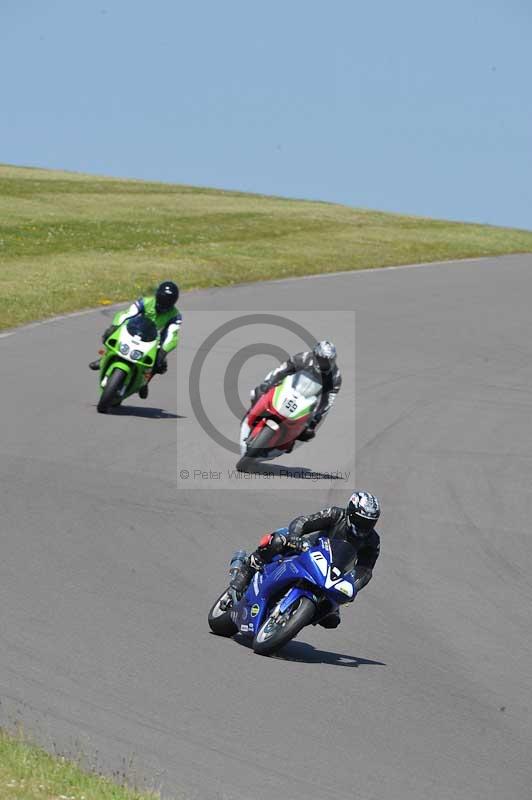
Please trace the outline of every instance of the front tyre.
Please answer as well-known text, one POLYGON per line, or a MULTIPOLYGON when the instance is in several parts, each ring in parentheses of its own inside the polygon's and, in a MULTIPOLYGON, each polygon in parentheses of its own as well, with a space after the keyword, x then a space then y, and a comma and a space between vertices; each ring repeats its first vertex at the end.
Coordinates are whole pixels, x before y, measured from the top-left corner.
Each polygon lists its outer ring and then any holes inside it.
POLYGON ((257 436, 253 438, 251 442, 247 446, 245 455, 238 461, 236 467, 238 471, 247 471, 254 460, 261 457, 263 451, 270 449, 270 442, 275 433, 269 426, 264 426, 257 436))
POLYGON ((212 632, 219 636, 230 637, 236 634, 238 630, 230 615, 231 609, 226 610, 220 607, 221 602, 230 598, 227 589, 217 600, 209 611, 208 618, 208 622, 212 632))
POLYGON ((119 368, 115 368, 109 377, 100 397, 97 407, 97 411, 100 413, 107 413, 112 406, 120 403, 122 398, 120 398, 119 393, 123 387, 127 377, 125 372, 119 368))
POLYGON ((300 631, 311 622, 315 615, 316 608, 314 603, 307 597, 300 597, 284 612, 280 614, 274 609, 257 632, 253 644, 253 649, 255 653, 266 656, 271 654, 295 638, 300 631))

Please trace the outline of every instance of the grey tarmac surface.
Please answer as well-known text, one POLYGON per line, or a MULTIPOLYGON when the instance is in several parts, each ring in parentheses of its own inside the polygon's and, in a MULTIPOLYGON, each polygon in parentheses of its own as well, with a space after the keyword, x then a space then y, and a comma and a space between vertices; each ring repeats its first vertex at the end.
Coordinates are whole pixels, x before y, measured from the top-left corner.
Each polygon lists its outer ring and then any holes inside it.
MULTIPOLYGON (((531 320, 532 256, 514 257, 331 276, 193 293, 183 298, 184 339, 167 377, 153 382, 148 400, 130 399, 120 414, 96 415, 96 377, 86 367, 109 312, 94 312, 23 330, 0 339, 2 363, 0 490, 0 724, 23 727, 47 748, 83 754, 89 764, 162 790, 164 796, 203 800, 343 799, 380 800, 530 799, 532 782, 531 662, 532 370, 531 320), (347 610, 337 631, 309 628, 276 659, 262 659, 241 643, 211 636, 206 620, 207 609, 226 582, 227 558, 239 544, 252 548, 260 535, 304 511, 344 501, 355 481, 283 479, 289 490, 256 486, 176 488, 176 442, 181 457, 209 458, 183 384, 207 323, 204 309, 247 311, 250 307, 273 311, 308 309, 356 310, 356 483, 382 498, 382 553, 373 581, 347 610)), ((338 340, 346 383, 319 439, 293 452, 293 461, 316 470, 332 462, 351 470, 352 454, 343 447, 343 431, 351 426, 355 396, 348 334, 341 313, 328 336, 338 340)), ((216 368, 206 374, 206 392, 221 396, 216 368)))

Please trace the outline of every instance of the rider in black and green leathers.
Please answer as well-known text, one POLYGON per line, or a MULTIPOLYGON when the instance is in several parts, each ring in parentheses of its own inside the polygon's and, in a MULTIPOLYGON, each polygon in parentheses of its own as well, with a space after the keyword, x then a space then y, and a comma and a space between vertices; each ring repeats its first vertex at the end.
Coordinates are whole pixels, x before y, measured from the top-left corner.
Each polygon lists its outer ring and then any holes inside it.
MULTIPOLYGON (((157 289, 155 295, 140 298, 121 314, 115 318, 113 325, 106 329, 103 335, 104 342, 115 328, 127 319, 143 314, 154 322, 160 334, 160 345, 153 373, 164 374, 167 370, 166 357, 169 352, 176 348, 179 339, 182 316, 176 305, 179 295, 179 289, 173 281, 164 281, 157 289)), ((88 364, 91 369, 96 370, 100 369, 100 358, 88 364)), ((144 400, 148 394, 148 386, 144 385, 138 393, 144 400)))

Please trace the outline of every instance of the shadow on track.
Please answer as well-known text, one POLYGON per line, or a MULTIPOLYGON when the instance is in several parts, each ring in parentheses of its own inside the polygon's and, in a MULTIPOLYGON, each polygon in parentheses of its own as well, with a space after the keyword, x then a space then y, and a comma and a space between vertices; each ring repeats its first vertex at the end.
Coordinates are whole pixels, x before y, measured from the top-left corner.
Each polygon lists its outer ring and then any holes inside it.
POLYGON ((281 660, 299 662, 311 664, 320 663, 345 667, 352 667, 357 668, 362 665, 387 666, 384 662, 375 661, 357 657, 350 655, 320 650, 307 643, 302 642, 292 641, 287 644, 273 657, 281 660))
POLYGON ((247 464, 242 471, 253 474, 253 473, 272 476, 303 480, 345 480, 344 476, 336 472, 324 472, 312 470, 306 467, 300 466, 285 466, 263 462, 254 461, 253 463, 247 464))
MULTIPOLYGON (((278 660, 311 664, 325 664, 344 667, 357 668, 364 665, 383 666, 387 665, 383 662, 375 661, 357 657, 350 655, 320 650, 305 642, 291 641, 270 657, 278 660)), ((237 643, 251 650, 252 644, 250 639, 241 637, 237 635, 233 638, 237 643)))
POLYGON ((187 417, 166 411, 160 408, 141 406, 135 406, 127 405, 112 408, 108 413, 117 416, 135 416, 140 418, 163 419, 184 419, 187 417))

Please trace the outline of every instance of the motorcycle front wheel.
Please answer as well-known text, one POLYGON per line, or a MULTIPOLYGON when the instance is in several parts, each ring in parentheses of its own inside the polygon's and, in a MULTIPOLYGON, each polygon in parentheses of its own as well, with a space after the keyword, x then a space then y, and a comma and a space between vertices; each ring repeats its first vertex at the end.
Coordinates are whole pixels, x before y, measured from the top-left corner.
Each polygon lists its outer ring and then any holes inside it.
POLYGON ((108 378, 97 406, 97 411, 100 413, 107 413, 112 406, 118 404, 121 400, 119 393, 123 386, 127 377, 125 372, 119 368, 115 368, 108 378))
POLYGON ((276 614, 275 608, 258 630, 253 642, 253 649, 255 653, 266 656, 271 654, 296 637, 299 632, 313 620, 316 609, 315 604, 308 597, 299 597, 283 614, 276 614))
POLYGON ((257 436, 253 439, 247 447, 246 453, 237 463, 236 468, 240 471, 244 471, 251 465, 252 461, 260 457, 262 451, 270 449, 270 442, 276 432, 267 426, 264 426, 257 436))
POLYGON ((221 608, 220 603, 228 597, 227 589, 217 600, 209 611, 208 618, 208 622, 212 632, 219 636, 230 637, 236 634, 238 630, 230 615, 231 609, 225 610, 221 608))

